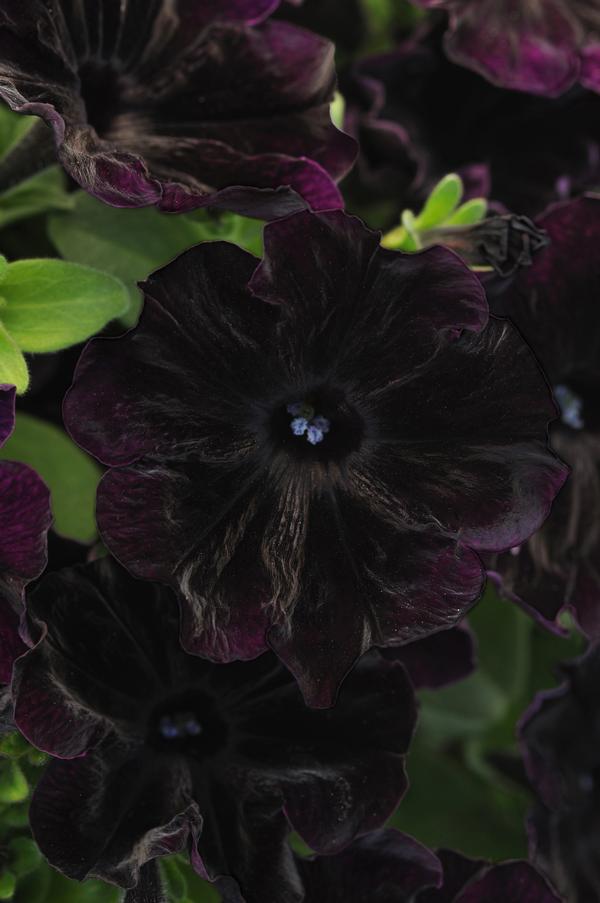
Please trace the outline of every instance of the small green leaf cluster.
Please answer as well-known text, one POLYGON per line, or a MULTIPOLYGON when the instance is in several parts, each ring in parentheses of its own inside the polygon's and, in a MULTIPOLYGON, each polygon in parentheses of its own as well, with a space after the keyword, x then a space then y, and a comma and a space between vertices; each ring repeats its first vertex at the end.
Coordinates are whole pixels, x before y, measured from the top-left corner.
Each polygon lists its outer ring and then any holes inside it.
POLYGON ((417 214, 407 208, 401 215, 401 224, 383 236, 382 245, 390 249, 414 252, 437 242, 437 234, 439 230, 472 226, 484 219, 487 213, 487 201, 482 198, 475 198, 462 203, 464 192, 464 185, 459 175, 453 173, 447 175, 434 187, 421 211, 417 214))
POLYGON ((129 300, 125 286, 112 276, 78 264, 55 259, 21 260, 9 263, 1 256, 0 261, 0 382, 15 385, 19 394, 23 394, 29 386, 29 372, 24 353, 47 353, 61 350, 82 342, 103 328, 108 322, 127 313, 129 300))
MULTIPOLYGON (((5 191, 0 194, 0 228, 30 217, 52 211, 72 209, 72 196, 67 191, 67 179, 62 169, 57 164, 46 168, 5 191)), ((0 109, 0 161, 24 138, 37 121, 37 117, 20 116, 14 113, 6 106, 2 105, 0 109)))

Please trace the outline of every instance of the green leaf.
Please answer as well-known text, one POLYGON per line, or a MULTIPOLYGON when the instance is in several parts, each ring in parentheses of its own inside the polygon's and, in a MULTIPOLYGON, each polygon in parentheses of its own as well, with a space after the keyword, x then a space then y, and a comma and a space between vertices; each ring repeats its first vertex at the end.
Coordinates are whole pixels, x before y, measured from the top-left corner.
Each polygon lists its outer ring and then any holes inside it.
POLYGON ((487 213, 488 203, 484 198, 474 198, 461 205, 443 224, 446 227, 474 225, 484 219, 487 213))
MULTIPOLYGON (((0 321, 0 383, 15 385, 18 393, 23 394, 29 386, 29 374, 26 361, 19 347, 0 321)), ((0 303, 0 315, 4 311, 0 303)))
POLYGON ((52 509, 56 530, 62 535, 83 542, 92 542, 97 534, 94 514, 96 489, 101 473, 99 466, 87 455, 59 428, 29 415, 18 413, 14 432, 0 452, 0 458, 19 461, 28 464, 35 469, 50 488, 52 509))
POLYGON ((36 353, 57 351, 83 341, 98 332, 109 322, 125 313, 129 306, 127 290, 121 281, 108 274, 76 264, 54 259, 40 260, 19 260, 9 264, 7 273, 1 285, 1 291, 5 304, 0 309, 0 318, 5 328, 22 351, 36 353))
POLYGON ((425 844, 433 848, 442 847, 456 849, 469 856, 496 860, 525 857, 527 850, 524 821, 530 801, 528 794, 499 777, 495 782, 485 781, 478 775, 473 773, 456 755, 439 750, 432 750, 418 735, 413 744, 408 761, 409 791, 391 821, 394 826, 412 835, 425 844))
POLYGON ((480 734, 505 715, 508 707, 508 699, 502 687, 495 684, 485 672, 479 670, 460 683, 434 691, 424 691, 420 694, 422 726, 432 744, 438 746, 450 741, 480 734))
MULTIPOLYGON (((187 885, 187 893, 190 901, 194 903, 219 903, 221 897, 211 884, 198 876, 184 857, 179 856, 177 861, 181 873, 187 885)), ((187 903, 187 900, 182 900, 181 903, 187 903)))
POLYGON ((74 202, 73 195, 66 190, 67 182, 64 172, 58 166, 53 166, 39 172, 0 195, 0 228, 22 219, 51 211, 72 209, 74 202))
POLYGON ((402 212, 401 219, 401 224, 404 229, 406 234, 402 246, 402 250, 407 251, 418 251, 421 247, 421 243, 418 232, 417 224, 413 212, 407 209, 402 212))
POLYGON ((176 856, 164 857, 160 862, 160 869, 166 890, 168 894, 169 903, 183 903, 187 895, 187 884, 178 860, 176 856))
POLYGON ((32 116, 25 116, 12 111, 5 103, 0 103, 0 160, 17 144, 34 125, 38 117, 32 116))
POLYGON ((8 844, 8 849, 10 857, 11 869, 15 874, 19 878, 28 874, 35 870, 40 864, 42 860, 42 856, 40 851, 35 842, 29 837, 20 836, 11 839, 8 844))
POLYGON ((17 759, 28 753, 32 748, 22 736, 19 732, 14 731, 0 736, 0 756, 17 759))
POLYGON ((18 882, 17 889, 14 898, 14 903, 45 903, 52 876, 52 870, 44 861, 36 870, 23 878, 18 882))
POLYGON ((346 103, 342 94, 338 91, 336 91, 333 100, 330 105, 330 113, 332 121, 338 129, 343 130, 346 103))
POLYGON ((452 173, 445 176, 434 188, 416 219, 416 229, 421 232, 426 231, 442 224, 451 216, 460 202, 463 194, 463 183, 458 175, 452 173))
POLYGON ((6 760, 0 763, 0 803, 17 803, 21 802, 27 798, 29 792, 29 788, 27 780, 23 772, 15 760, 6 760))
POLYGON ((12 900, 16 885, 16 877, 11 871, 4 871, 0 876, 0 900, 12 900))
POLYGON ((45 903, 117 903, 122 897, 122 891, 115 887, 97 880, 88 880, 81 882, 69 880, 57 872, 53 871, 50 887, 46 897, 45 903))
POLYGON ((75 207, 71 213, 50 216, 48 226, 50 239, 63 258, 94 267, 118 277, 126 284, 132 303, 127 322, 134 322, 141 306, 141 296, 136 283, 146 278, 153 270, 166 264, 186 249, 204 240, 223 239, 233 241, 248 249, 255 249, 263 226, 259 222, 228 214, 217 217, 205 212, 178 216, 162 213, 153 208, 131 209, 120 209, 107 206, 85 193, 81 192, 75 195, 75 207))

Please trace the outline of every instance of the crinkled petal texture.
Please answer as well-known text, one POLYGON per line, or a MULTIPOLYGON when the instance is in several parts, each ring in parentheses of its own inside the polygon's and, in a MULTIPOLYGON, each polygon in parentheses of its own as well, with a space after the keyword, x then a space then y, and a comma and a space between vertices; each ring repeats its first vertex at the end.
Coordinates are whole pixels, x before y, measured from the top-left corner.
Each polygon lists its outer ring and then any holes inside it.
POLYGON ((433 853, 412 838, 395 830, 388 829, 373 832, 357 841, 335 857, 316 857, 297 861, 305 887, 305 903, 362 903, 367 900, 371 903, 403 903, 414 898, 416 893, 430 886, 440 887, 442 880, 442 869, 440 861, 433 853))
POLYGON ((436 247, 415 256, 381 250, 378 237, 354 218, 335 212, 321 215, 301 213, 267 227, 262 264, 236 247, 216 242, 195 247, 147 280, 145 309, 138 326, 122 338, 92 341, 83 354, 64 408, 69 431, 78 442, 111 468, 100 485, 97 508, 100 530, 113 553, 136 574, 174 584, 185 600, 184 642, 190 650, 221 659, 256 655, 270 623, 270 642, 297 677, 310 704, 330 705, 340 680, 360 654, 373 645, 401 645, 454 625, 480 594, 483 576, 476 550, 507 549, 523 541, 542 523, 566 470, 547 449, 547 424, 556 410, 535 359, 510 323, 489 319, 481 283, 452 253, 436 247), (292 420, 298 403, 315 422, 292 420), (244 640, 244 618, 251 624, 244 640))
POLYGON ((181 211, 211 205, 271 219, 301 208, 328 209, 343 206, 335 181, 351 167, 355 154, 355 142, 333 126, 328 110, 335 84, 332 44, 318 36, 283 22, 263 22, 278 4, 276 0, 196 0, 155 0, 151 2, 106 0, 86 4, 60 0, 50 5, 40 0, 24 5, 7 0, 0 11, 0 96, 16 111, 40 115, 52 127, 61 163, 83 188, 111 205, 132 207, 156 204, 164 210, 181 211))
POLYGON ((446 48, 453 61, 473 69, 495 83, 507 88, 554 97, 564 93, 578 80, 595 91, 599 89, 598 49, 600 34, 600 11, 594 0, 507 0, 500 4, 493 0, 417 0, 422 6, 448 9, 451 25, 446 36, 446 48))
POLYGON ((35 839, 52 864, 74 879, 96 876, 124 887, 136 886, 141 868, 149 859, 188 846, 197 872, 216 882, 226 899, 246 903, 301 903, 301 880, 286 839, 291 826, 317 851, 333 854, 364 833, 381 827, 396 807, 407 785, 403 762, 416 720, 414 693, 403 666, 373 654, 361 661, 342 689, 337 706, 324 712, 307 708, 291 675, 270 652, 250 662, 215 664, 184 652, 180 644, 176 599, 168 588, 134 579, 110 559, 54 573, 41 580, 27 602, 40 636, 37 645, 16 661, 14 677, 15 722, 28 740, 55 757, 37 787, 30 812, 35 839))
POLYGON ((552 513, 541 530, 524 546, 500 558, 495 566, 503 576, 505 589, 550 621, 554 620, 563 606, 568 604, 585 633, 592 637, 600 636, 600 410, 598 403, 600 388, 600 309, 597 303, 597 288, 600 277, 600 265, 596 252, 600 238, 600 199, 591 196, 551 207, 539 221, 550 237, 550 245, 538 253, 531 267, 519 274, 501 300, 503 313, 511 317, 532 347, 549 376, 562 409, 562 417, 551 426, 551 439, 554 449, 571 467, 571 477, 554 504, 552 513))

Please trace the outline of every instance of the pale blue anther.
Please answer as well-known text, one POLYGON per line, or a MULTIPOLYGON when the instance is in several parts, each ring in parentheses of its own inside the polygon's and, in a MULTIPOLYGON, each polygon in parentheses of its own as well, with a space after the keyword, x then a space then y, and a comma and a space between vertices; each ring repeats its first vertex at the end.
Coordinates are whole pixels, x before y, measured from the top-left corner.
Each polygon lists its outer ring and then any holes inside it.
POLYGON ((202 727, 195 719, 191 719, 186 722, 185 727, 186 731, 189 736, 199 736, 202 731, 202 727))
POLYGON ((302 417, 297 417, 292 420, 290 425, 292 430, 293 434, 297 436, 301 436, 305 434, 307 430, 309 425, 307 419, 302 417))
POLYGON ((585 424, 582 415, 583 402, 581 398, 577 395, 567 386, 561 384, 554 387, 554 394, 557 402, 560 408, 562 421, 573 429, 580 430, 584 428, 585 424))
POLYGON ((330 427, 330 421, 326 418, 320 415, 318 415, 313 418, 311 422, 311 426, 317 429, 323 434, 329 433, 330 427))
POLYGON ((323 441, 324 437, 324 434, 322 430, 313 425, 310 425, 307 430, 306 437, 308 441, 311 445, 316 445, 323 441))
POLYGON ((180 736, 180 732, 178 728, 170 718, 165 717, 160 720, 159 728, 161 735, 166 739, 174 739, 180 736))

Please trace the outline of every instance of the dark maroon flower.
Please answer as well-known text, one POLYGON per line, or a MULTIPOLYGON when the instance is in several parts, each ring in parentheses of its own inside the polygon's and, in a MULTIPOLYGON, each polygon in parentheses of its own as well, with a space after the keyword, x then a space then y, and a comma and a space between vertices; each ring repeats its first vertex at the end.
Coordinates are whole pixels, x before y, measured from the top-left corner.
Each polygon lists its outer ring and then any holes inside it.
POLYGON ((553 512, 541 530, 524 545, 501 557, 493 567, 502 575, 504 588, 552 622, 564 604, 570 606, 583 630, 589 635, 600 636, 600 309, 597 298, 600 279, 600 263, 597 252, 600 241, 600 198, 587 197, 551 208, 537 223, 547 231, 551 244, 536 255, 533 265, 517 274, 508 288, 494 299, 495 308, 512 318, 532 347, 550 378, 562 417, 551 426, 551 444, 572 469, 571 478, 554 503, 553 512))
POLYGON ((532 783, 538 794, 538 802, 531 814, 530 823, 533 860, 547 872, 570 903, 586 903, 600 898, 600 869, 598 861, 598 847, 600 843, 600 649, 595 645, 582 659, 563 667, 568 680, 557 689, 539 694, 524 717, 521 728, 527 768, 532 783))
POLYGON ((215 664, 184 652, 179 643, 177 602, 169 589, 134 579, 110 559, 48 575, 27 599, 33 630, 41 634, 38 644, 16 662, 13 686, 16 725, 30 742, 55 757, 35 790, 30 817, 35 840, 53 865, 75 880, 95 876, 124 887, 134 887, 147 860, 187 847, 195 870, 217 884, 227 900, 244 903, 301 903, 300 879, 285 838, 293 827, 314 850, 334 854, 360 834, 380 827, 393 811, 406 787, 403 759, 416 721, 412 688, 401 665, 383 661, 377 654, 364 658, 346 680, 335 708, 317 712, 306 707, 292 677, 270 652, 248 663, 215 664))
MULTIPOLYGON (((16 111, 41 116, 52 128, 60 163, 83 188, 108 203, 125 208, 157 204, 161 209, 179 212, 209 205, 268 218, 308 205, 317 210, 343 206, 334 181, 347 171, 354 157, 353 142, 330 123, 329 106, 335 86, 332 45, 325 39, 286 23, 263 21, 279 4, 277 0, 155 0, 149 5, 141 0, 100 0, 90 5, 57 0, 5 0, 0 11, 0 96, 16 111)), ((20 164, 22 148, 3 164, 0 180, 20 164)))
POLYGON ((433 186, 448 172, 457 171, 466 183, 466 197, 486 196, 518 215, 536 216, 551 202, 566 199, 583 190, 600 185, 600 96, 577 87, 557 100, 497 88, 478 75, 449 61, 442 51, 439 30, 432 27, 387 54, 366 58, 341 75, 341 89, 347 102, 345 127, 360 143, 359 161, 342 185, 350 209, 365 209, 385 227, 395 224, 403 207, 419 208, 433 186))
POLYGON ((266 227, 263 263, 227 243, 205 243, 184 254, 145 282, 146 304, 139 326, 122 338, 94 340, 84 351, 64 409, 73 438, 111 468, 99 488, 97 512, 102 535, 114 554, 136 574, 173 584, 185 599, 184 640, 188 649, 215 659, 252 658, 265 648, 265 628, 271 624, 270 643, 297 677, 309 702, 328 705, 341 679, 361 653, 373 645, 401 645, 454 625, 478 598, 482 585, 481 562, 473 550, 513 548, 541 524, 566 471, 546 447, 546 428, 556 411, 532 354, 508 323, 490 320, 481 283, 453 253, 436 247, 415 256, 381 249, 378 236, 354 218, 335 212, 321 215, 301 213, 266 227))
POLYGON ((445 45, 446 51, 453 61, 473 69, 499 85, 516 90, 552 96, 561 95, 577 81, 600 92, 600 9, 594 0, 469 0, 413 0, 424 7, 448 10, 450 20, 445 45))
POLYGON ((358 840, 338 855, 299 860, 299 865, 306 888, 305 903, 380 903, 561 903, 558 898, 541 875, 528 862, 516 861, 490 866, 484 862, 470 860, 457 853, 442 850, 437 856, 411 838, 394 830, 380 830, 358 840))

